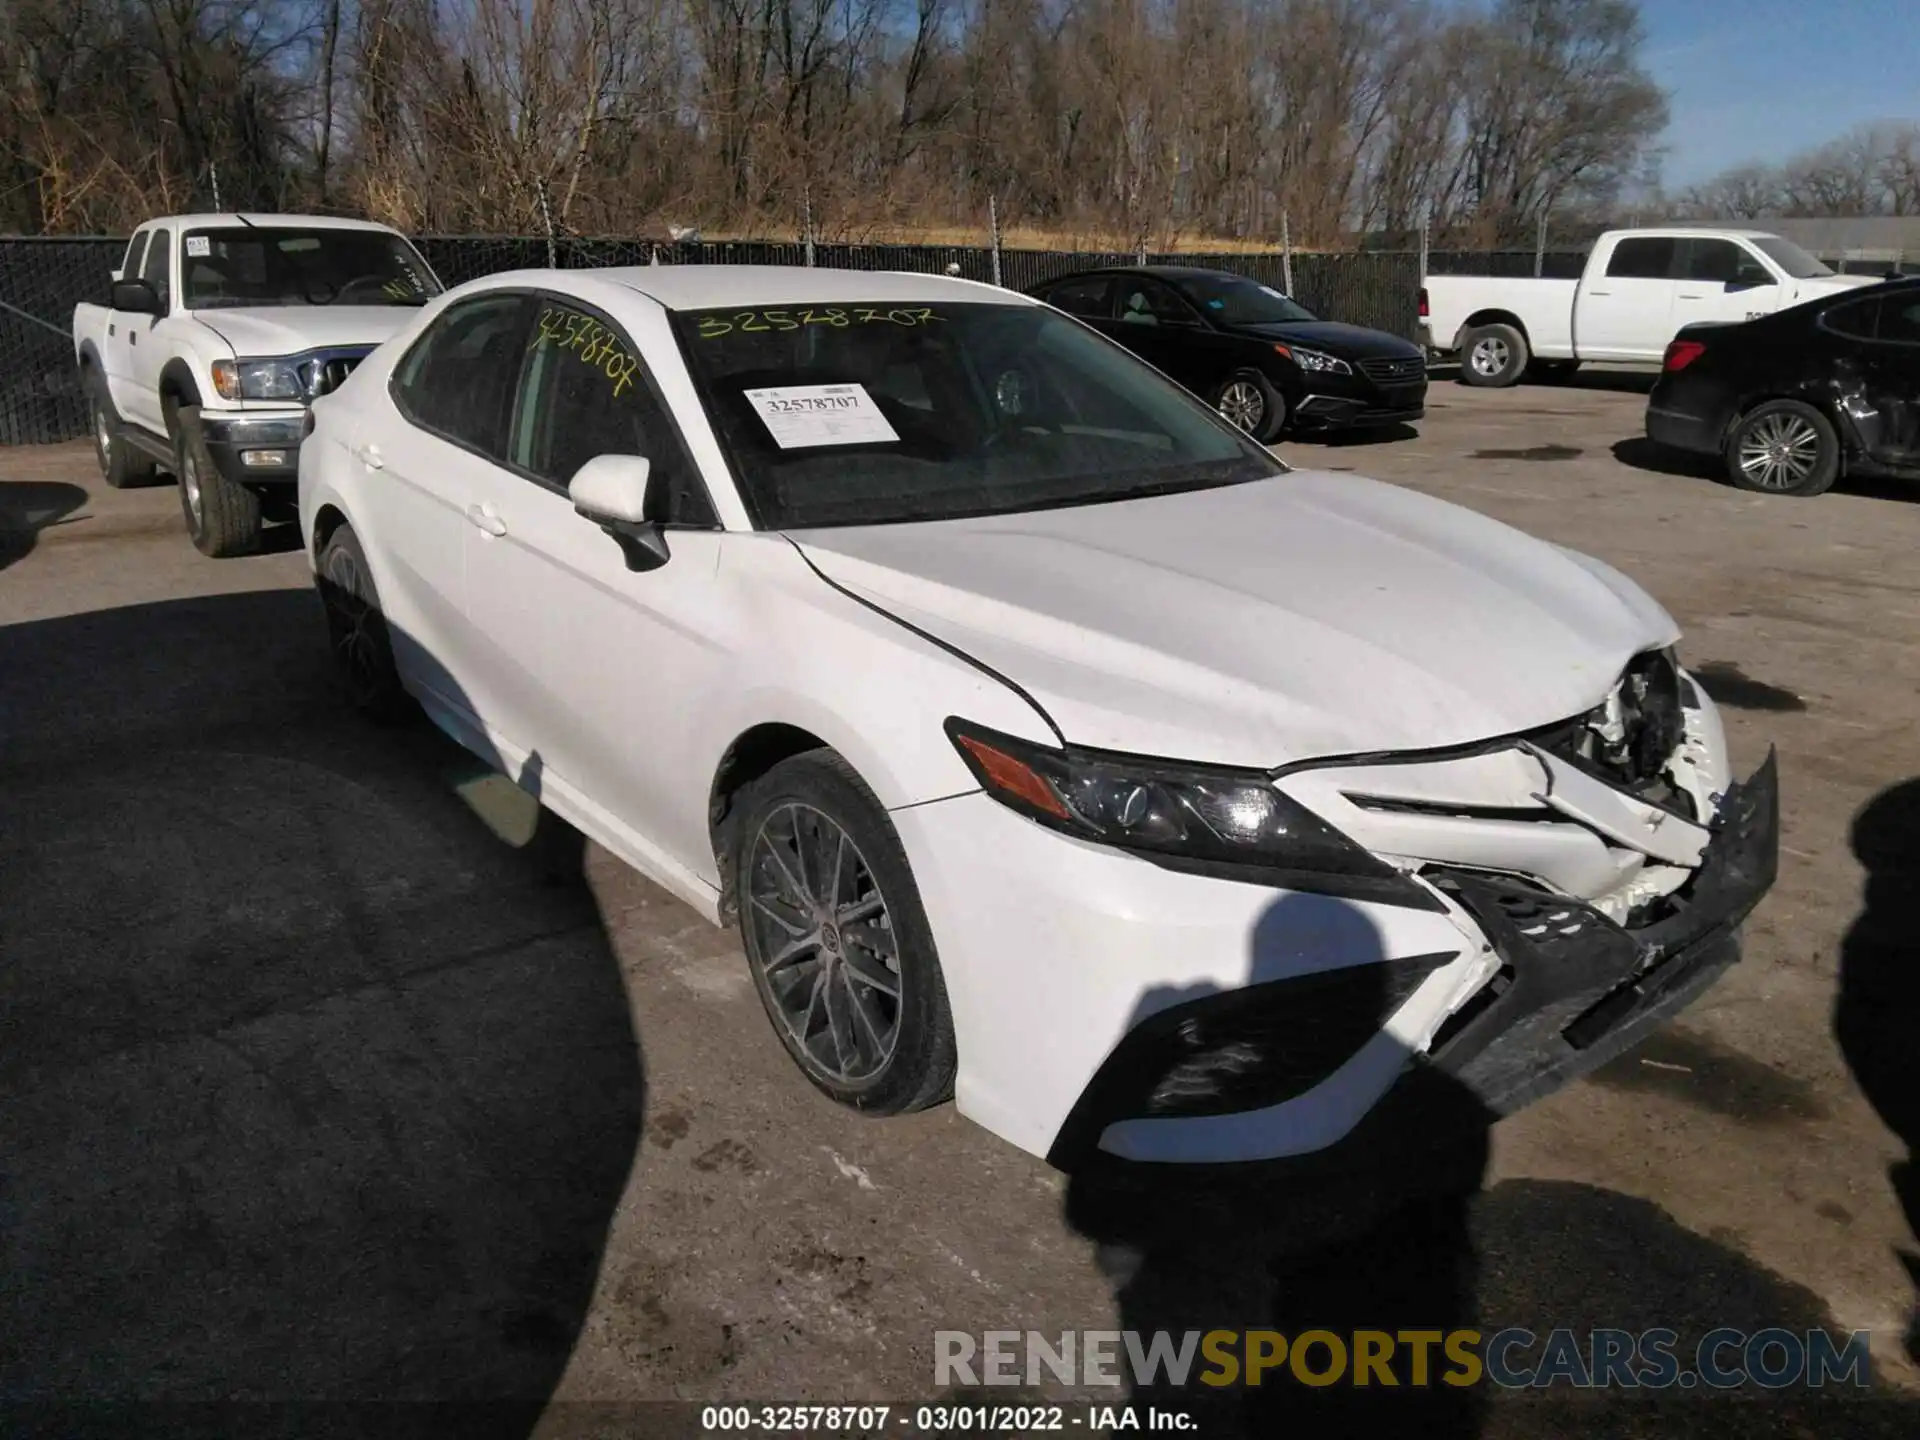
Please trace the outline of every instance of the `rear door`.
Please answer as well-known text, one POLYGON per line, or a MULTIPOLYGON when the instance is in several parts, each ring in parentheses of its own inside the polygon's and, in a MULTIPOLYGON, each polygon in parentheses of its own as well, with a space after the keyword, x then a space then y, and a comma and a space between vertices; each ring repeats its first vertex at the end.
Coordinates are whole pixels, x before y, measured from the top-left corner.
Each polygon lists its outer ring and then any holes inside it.
POLYGON ((1609 256, 1594 256, 1594 265, 1576 293, 1575 342, 1580 360, 1659 360, 1675 330, 1672 315, 1677 284, 1672 275, 1678 242, 1673 236, 1628 236, 1617 241, 1609 256))
POLYGON ((1676 243, 1674 263, 1675 291, 1671 321, 1674 334, 1686 325, 1698 322, 1739 323, 1771 313, 1780 305, 1781 286, 1773 273, 1753 251, 1731 239, 1715 237, 1684 237, 1676 243))
MULTIPOLYGON (((1920 470, 1920 291, 1904 290, 1867 302, 1876 313, 1871 318, 1873 338, 1860 344, 1857 353, 1862 394, 1848 408, 1872 459, 1880 465, 1902 470, 1920 470)), ((1849 305, 1828 314, 1829 328, 1859 329, 1865 317, 1855 313, 1852 325, 1842 321, 1837 311, 1859 312, 1864 305, 1849 305)))
POLYGON ((375 546, 381 594, 404 669, 465 724, 480 731, 482 712, 474 691, 475 647, 467 616, 466 536, 487 492, 490 474, 504 459, 513 395, 534 303, 522 293, 493 290, 452 305, 433 322, 396 366, 389 388, 391 403, 349 440, 349 463, 360 468, 357 509, 369 512, 365 527, 368 545, 375 546))

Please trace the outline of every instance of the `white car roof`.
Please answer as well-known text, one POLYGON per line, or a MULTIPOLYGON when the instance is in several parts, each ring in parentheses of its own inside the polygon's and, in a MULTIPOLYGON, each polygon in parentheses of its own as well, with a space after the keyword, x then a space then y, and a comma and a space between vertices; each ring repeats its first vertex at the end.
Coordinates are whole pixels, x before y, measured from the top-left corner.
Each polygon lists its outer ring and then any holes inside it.
POLYGON ((195 228, 243 228, 249 224, 264 228, 283 228, 376 230, 385 233, 394 233, 389 226, 361 219, 298 214, 221 212, 161 217, 151 223, 166 223, 182 229, 195 228))
POLYGON ((555 284, 557 277, 587 277, 622 285, 650 298, 670 310, 692 310, 730 305, 755 306, 790 304, 974 302, 1031 305, 1037 303, 1012 291, 979 282, 926 274, 785 266, 702 264, 621 267, 583 271, 537 272, 546 284, 555 284))

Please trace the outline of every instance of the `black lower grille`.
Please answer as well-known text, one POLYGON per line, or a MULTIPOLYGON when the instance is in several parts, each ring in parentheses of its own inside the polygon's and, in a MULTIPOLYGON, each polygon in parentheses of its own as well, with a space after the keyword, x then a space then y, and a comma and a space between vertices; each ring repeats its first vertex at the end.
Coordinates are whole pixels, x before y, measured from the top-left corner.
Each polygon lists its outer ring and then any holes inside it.
POLYGON ((1123 1038, 1076 1106, 1055 1147, 1093 1146, 1106 1125, 1125 1119, 1222 1115, 1266 1108, 1297 1097, 1327 1079, 1371 1039, 1431 973, 1457 958, 1452 952, 1366 963, 1248 986, 1175 1005, 1144 1020, 1123 1038))

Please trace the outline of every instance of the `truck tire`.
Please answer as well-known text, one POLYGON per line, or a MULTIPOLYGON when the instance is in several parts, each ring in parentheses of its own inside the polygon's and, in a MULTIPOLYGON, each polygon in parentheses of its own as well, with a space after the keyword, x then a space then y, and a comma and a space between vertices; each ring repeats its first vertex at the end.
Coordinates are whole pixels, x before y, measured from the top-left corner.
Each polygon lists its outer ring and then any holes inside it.
POLYGON ((1525 336, 1516 327, 1501 323, 1470 327, 1464 334, 1461 345, 1461 377, 1466 385, 1489 388, 1502 388, 1516 384, 1531 362, 1530 350, 1525 336))
POLYGON ((193 545, 205 556, 220 558, 249 554, 258 549, 263 525, 259 496, 221 474, 207 449, 200 426, 200 407, 191 404, 173 409, 170 422, 183 512, 193 545))
POLYGON ((93 438, 104 482, 114 489, 133 488, 152 484, 157 477, 157 468, 152 460, 129 444, 119 433, 119 419, 104 382, 96 373, 87 386, 93 438))

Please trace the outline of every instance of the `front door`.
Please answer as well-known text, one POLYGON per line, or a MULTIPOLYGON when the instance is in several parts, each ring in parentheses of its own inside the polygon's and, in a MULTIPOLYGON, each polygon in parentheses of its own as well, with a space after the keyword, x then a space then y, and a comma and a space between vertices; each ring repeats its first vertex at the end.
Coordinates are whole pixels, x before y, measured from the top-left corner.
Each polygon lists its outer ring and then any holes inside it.
POLYGON ((1183 386, 1198 393, 1210 390, 1216 378, 1211 372, 1218 367, 1210 345, 1211 332, 1180 296, 1164 283, 1144 276, 1119 276, 1115 318, 1101 327, 1105 332, 1183 386))
POLYGON ((174 234, 164 227, 155 227, 143 262, 141 278, 149 282, 159 300, 159 314, 115 316, 125 322, 129 351, 130 384, 127 393, 128 407, 121 413, 152 431, 163 432, 166 426, 159 399, 160 374, 168 359, 165 346, 151 332, 170 311, 174 293, 172 285, 172 253, 175 247, 174 234))
POLYGON ((1713 237, 1682 238, 1677 244, 1674 267, 1676 281, 1671 320, 1674 333, 1692 323, 1739 323, 1771 313, 1780 305, 1781 285, 1757 255, 1733 240, 1713 237))
POLYGON ((1585 278, 1576 294, 1575 345, 1582 360, 1659 360, 1675 330, 1672 318, 1676 282, 1670 277, 1677 243, 1673 237, 1635 236, 1618 240, 1601 275, 1585 278))
POLYGON ((494 292, 452 305, 429 326, 395 368, 388 397, 376 401, 378 419, 354 426, 349 436, 350 463, 361 467, 360 506, 368 511, 367 534, 403 536, 406 542, 379 566, 382 604, 392 630, 397 658, 410 679, 470 731, 485 731, 485 717, 474 688, 475 646, 467 618, 466 535, 492 472, 504 457, 514 391, 533 305, 523 294, 494 292))
POLYGON ((465 530, 469 613, 477 660, 473 682, 496 745, 524 787, 583 812, 653 863, 707 875, 712 869, 703 787, 686 785, 707 696, 715 691, 726 664, 727 604, 719 572, 721 533, 708 495, 652 382, 646 356, 609 318, 573 302, 542 297, 526 345, 506 466, 492 468, 473 497, 480 508, 465 530), (643 455, 650 461, 672 558, 655 570, 631 571, 616 540, 574 510, 565 487, 583 463, 601 454, 643 455))

